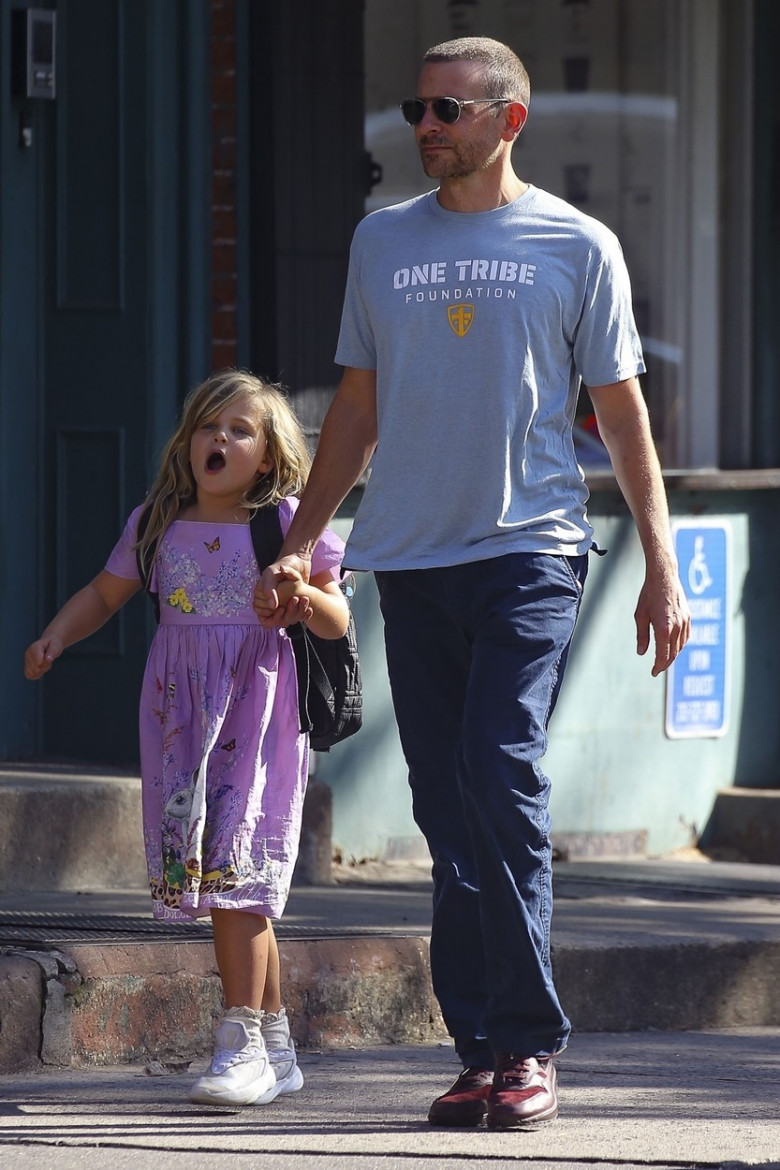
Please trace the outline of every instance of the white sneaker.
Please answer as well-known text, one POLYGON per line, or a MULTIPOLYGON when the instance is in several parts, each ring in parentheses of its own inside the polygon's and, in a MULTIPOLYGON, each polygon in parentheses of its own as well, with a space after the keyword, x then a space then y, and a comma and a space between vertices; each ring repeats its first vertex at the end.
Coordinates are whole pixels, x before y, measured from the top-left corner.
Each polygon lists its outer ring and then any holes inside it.
POLYGON ((264 1013, 261 1028, 269 1059, 277 1080, 277 1090, 279 1094, 290 1093, 300 1090, 304 1083, 303 1075, 298 1065, 294 1044, 290 1034, 289 1023, 284 1006, 276 1013, 264 1013))
POLYGON ((260 1018, 251 1018, 242 1014, 233 1016, 227 1014, 216 1029, 214 1055, 208 1072, 194 1084, 189 1100, 199 1103, 218 1105, 241 1105, 264 1104, 274 1100, 281 1090, 270 1062, 261 1030, 260 1018))

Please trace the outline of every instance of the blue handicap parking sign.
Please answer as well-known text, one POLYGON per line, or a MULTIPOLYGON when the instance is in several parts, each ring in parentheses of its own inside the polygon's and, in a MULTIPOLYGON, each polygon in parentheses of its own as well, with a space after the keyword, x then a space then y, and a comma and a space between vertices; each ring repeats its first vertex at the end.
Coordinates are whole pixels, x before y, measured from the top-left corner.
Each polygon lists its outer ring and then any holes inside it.
POLYGON ((691 612, 691 638, 667 673, 666 734, 671 738, 723 736, 728 727, 730 629, 729 579, 730 575, 730 529, 725 522, 712 523, 682 520, 674 524, 674 538, 680 574, 691 612))

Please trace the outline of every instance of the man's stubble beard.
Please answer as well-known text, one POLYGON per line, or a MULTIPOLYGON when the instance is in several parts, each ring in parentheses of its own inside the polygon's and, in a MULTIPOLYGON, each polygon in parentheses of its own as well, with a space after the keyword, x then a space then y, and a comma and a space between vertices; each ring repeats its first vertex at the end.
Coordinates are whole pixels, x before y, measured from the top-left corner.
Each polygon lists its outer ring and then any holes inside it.
MULTIPOLYGON (((423 153, 424 143, 420 144, 421 161, 426 177, 441 179, 464 179, 487 169, 498 155, 498 147, 487 153, 484 148, 480 149, 481 143, 463 143, 449 144, 449 151, 446 155, 438 156, 427 162, 423 153)), ((434 141, 431 145, 437 145, 434 141)))

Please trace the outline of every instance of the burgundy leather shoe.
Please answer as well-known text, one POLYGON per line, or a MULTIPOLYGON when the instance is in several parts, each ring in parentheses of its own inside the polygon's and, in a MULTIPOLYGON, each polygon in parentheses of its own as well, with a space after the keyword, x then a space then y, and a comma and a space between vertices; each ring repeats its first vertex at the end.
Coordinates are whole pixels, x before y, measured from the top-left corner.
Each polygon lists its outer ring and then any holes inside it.
POLYGON ((487 1108, 487 1100, 493 1081, 493 1071, 489 1069, 475 1068, 465 1068, 446 1093, 434 1100, 429 1111, 428 1120, 431 1125, 458 1127, 479 1126, 484 1119, 487 1108))
POLYGON ((487 1123, 490 1127, 531 1129, 557 1118, 558 1108, 555 1067, 551 1058, 522 1057, 513 1053, 499 1053, 496 1059, 496 1068, 493 1085, 487 1101, 487 1123))

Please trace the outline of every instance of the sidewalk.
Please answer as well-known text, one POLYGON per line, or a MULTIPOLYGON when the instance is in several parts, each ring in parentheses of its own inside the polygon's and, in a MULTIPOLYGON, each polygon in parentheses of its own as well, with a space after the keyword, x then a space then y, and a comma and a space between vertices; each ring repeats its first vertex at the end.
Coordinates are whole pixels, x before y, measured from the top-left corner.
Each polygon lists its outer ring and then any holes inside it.
POLYGON ((58 1072, 0 1078, 0 1162, 19 1170, 142 1170, 162 1164, 169 1170, 266 1170, 283 1166, 285 1170, 469 1170, 533 1164, 535 1170, 584 1170, 586 1166, 664 1168, 780 1166, 780 1029, 742 1029, 731 1032, 600 1034, 578 1035, 559 1061, 562 1112, 558 1121, 534 1133, 433 1129, 424 1120, 430 1100, 446 1087, 457 1071, 451 1047, 423 1045, 308 1052, 300 1056, 306 1082, 303 1090, 263 1107, 210 1109, 187 1102, 192 1075, 204 1062, 184 1075, 149 1076, 142 1067, 58 1072))
MULTIPOLYGON (((553 959, 559 990, 578 1033, 780 1027, 780 867, 670 860, 565 862, 555 869, 556 907, 553 924, 553 959)), ((146 891, 0 895, 0 1072, 26 1072, 52 1066, 136 1064, 155 1059, 184 1065, 209 1051, 220 995, 208 925, 167 926, 151 921, 146 891)), ((286 1001, 298 1043, 305 1048, 421 1043, 443 1039, 444 1031, 430 985, 428 959, 431 888, 427 867, 397 864, 340 870, 332 887, 295 887, 278 930, 286 1001)))

